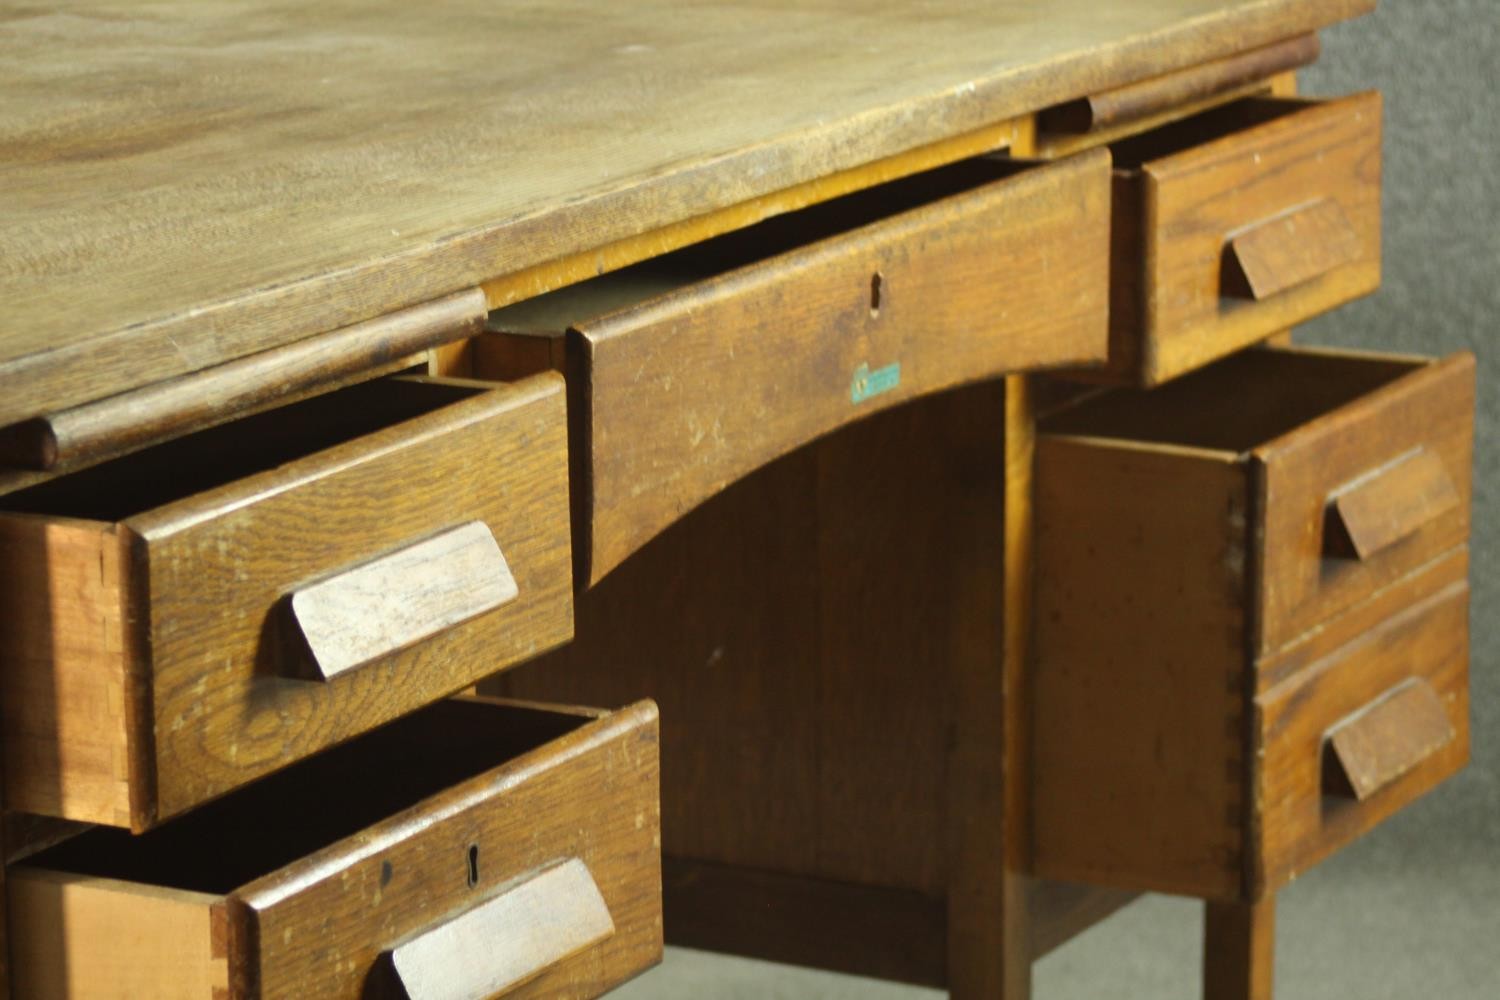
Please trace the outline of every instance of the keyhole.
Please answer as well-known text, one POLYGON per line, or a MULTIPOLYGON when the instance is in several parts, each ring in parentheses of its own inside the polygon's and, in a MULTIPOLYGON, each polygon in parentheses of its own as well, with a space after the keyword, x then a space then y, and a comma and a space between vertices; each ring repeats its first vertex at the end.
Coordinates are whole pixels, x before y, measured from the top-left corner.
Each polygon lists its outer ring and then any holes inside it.
POLYGON ((872 317, 878 316, 882 305, 883 277, 879 271, 873 273, 870 285, 870 312, 872 317))
POLYGON ((478 865, 479 851, 478 844, 469 846, 467 854, 468 872, 468 886, 471 888, 477 886, 479 879, 479 869, 478 865))

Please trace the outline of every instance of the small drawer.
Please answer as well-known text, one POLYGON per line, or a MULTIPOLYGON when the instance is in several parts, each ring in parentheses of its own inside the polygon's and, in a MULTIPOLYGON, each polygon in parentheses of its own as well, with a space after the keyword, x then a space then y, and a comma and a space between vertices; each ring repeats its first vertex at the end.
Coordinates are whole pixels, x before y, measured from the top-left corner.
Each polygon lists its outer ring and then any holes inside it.
MULTIPOLYGON (((1286 881, 1304 860, 1321 856, 1412 797, 1398 790, 1316 831, 1302 846, 1276 840, 1270 825, 1289 807, 1261 796, 1285 777, 1280 730, 1251 724, 1257 701, 1321 669, 1313 662, 1463 582, 1466 571, 1474 367, 1467 354, 1441 361, 1304 350, 1255 350, 1233 357, 1155 390, 1106 390, 1044 419, 1036 448, 1035 805, 1037 868, 1047 877, 1221 899, 1244 898, 1286 881)), ((1401 680, 1370 690, 1341 679, 1363 672, 1388 679, 1394 672, 1346 666, 1337 673, 1356 704, 1317 692, 1341 717, 1381 698, 1401 680)), ((1405 665, 1411 678, 1427 678, 1445 706, 1464 663, 1441 658, 1405 665)), ((1379 660, 1386 652, 1346 654, 1349 663, 1379 660)), ((1438 762, 1421 772, 1435 780, 1452 768, 1438 762)))
MULTIPOLYGON (((1115 462, 1160 463, 1159 490, 1178 477, 1188 480, 1156 498, 1169 518, 1174 510, 1200 510, 1235 557, 1218 567, 1236 590, 1254 653, 1268 653, 1468 539, 1474 411, 1474 360, 1467 352, 1440 360, 1309 349, 1263 349, 1245 352, 1157 390, 1110 390, 1043 423, 1044 443, 1058 461, 1077 461, 1079 473, 1115 462)), ((1176 565, 1205 555, 1169 538, 1149 558, 1176 565)))
POLYGON ((1378 288, 1380 278, 1381 98, 1370 93, 1324 103, 1288 98, 1250 97, 1112 145, 1115 160, 1109 378, 1149 385, 1164 382, 1378 288))
POLYGON ((550 365, 568 369, 574 423, 576 542, 580 550, 580 586, 595 582, 674 520, 743 475, 841 425, 914 397, 1011 371, 1103 361, 1106 344, 1109 170, 1106 155, 1097 152, 1052 164, 1027 164, 995 158, 967 161, 829 202, 492 314, 491 333, 474 345, 475 374, 500 378, 550 365))
POLYGON ((564 397, 560 378, 549 374, 512 387, 426 378, 378 380, 231 423, 0 498, 0 618, 0 688, 6 809, 140 829, 471 684, 485 674, 568 640, 572 627, 564 397))
POLYGON ((595 997, 660 960, 662 946, 657 715, 648 701, 612 714, 471 698, 434 705, 139 836, 100 827, 13 866, 7 874, 13 995, 44 1000, 359 998, 595 997))
POLYGON ((1254 756, 1255 883, 1271 887, 1286 883, 1461 769, 1469 761, 1468 598, 1466 552, 1429 574, 1434 591, 1403 607, 1399 597, 1375 602, 1366 614, 1352 613, 1271 663, 1262 664, 1261 675, 1286 675, 1287 679, 1262 691, 1255 700, 1254 729, 1259 739, 1254 756))

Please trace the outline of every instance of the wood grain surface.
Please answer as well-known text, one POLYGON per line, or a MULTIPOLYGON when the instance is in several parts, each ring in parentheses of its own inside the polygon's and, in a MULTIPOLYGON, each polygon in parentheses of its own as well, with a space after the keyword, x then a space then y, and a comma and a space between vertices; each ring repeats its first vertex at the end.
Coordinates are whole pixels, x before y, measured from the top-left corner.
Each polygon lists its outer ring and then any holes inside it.
MULTIPOLYGON (((956 986, 949 963, 950 910, 941 896, 918 891, 848 883, 667 857, 663 862, 664 894, 669 939, 676 945, 939 988, 956 986)), ((1136 898, 1132 893, 1073 884, 1028 879, 1024 900, 1029 929, 1024 936, 1028 953, 1017 957, 1029 964, 1107 918, 1136 898)))
MULTIPOLYGON (((1033 706, 1032 661, 1035 531, 1034 513, 1035 401, 1028 375, 1011 375, 1001 384, 1000 434, 969 423, 950 446, 995 455, 1001 470, 998 491, 991 477, 952 492, 944 515, 973 535, 967 546, 954 549, 947 571, 962 581, 952 589, 948 716, 947 805, 943 826, 947 841, 948 986, 953 1000, 1031 1000, 1034 926, 1030 904, 1033 866, 1033 706)), ((985 414, 976 395, 974 415, 985 414)))
POLYGON ((1323 103, 1273 98, 1249 98, 1114 144, 1115 165, 1128 184, 1117 188, 1117 225, 1139 229, 1139 243, 1116 242, 1116 278, 1135 290, 1134 300, 1116 299, 1111 315, 1112 371, 1149 385, 1165 381, 1373 290, 1380 281, 1381 98, 1371 93, 1323 103), (1225 282, 1225 250, 1238 250, 1257 294, 1244 302, 1246 279, 1231 272, 1225 282), (1293 226, 1284 217, 1318 200, 1330 203, 1322 213, 1293 226), (1303 246, 1321 240, 1330 245, 1303 246))
POLYGON ((3 722, 5 808, 76 817, 83 821, 130 825, 133 786, 142 776, 141 760, 129 750, 145 718, 132 710, 141 691, 133 644, 126 639, 131 616, 126 537, 112 525, 29 516, 0 517, 0 619, 7 623, 0 630, 0 718, 3 722))
MULTIPOLYGON (((683 518, 580 597, 575 642, 491 681, 496 692, 611 705, 649 694, 663 705, 665 852, 680 859, 942 898, 966 878, 982 883, 959 910, 976 913, 993 900, 1005 864, 1001 802, 993 798, 1007 760, 996 720, 1003 657, 1005 405, 1003 386, 984 382, 876 414, 749 475, 683 518), (959 720, 957 677, 976 704, 959 720)), ((972 981, 983 983, 994 924, 953 952, 973 957, 972 981)))
MULTIPOLYGON (((575 532, 581 583, 592 585, 684 512, 769 460, 869 413, 960 384, 1027 368, 1103 362, 1106 350, 1108 261, 1108 159, 1100 151, 1030 169, 1002 160, 970 161, 855 195, 681 252, 671 258, 498 312, 490 326, 536 336, 568 334, 574 484, 575 532)), ((476 375, 489 375, 476 351, 476 375)))
POLYGON ((1368 706, 1337 724, 1326 736, 1326 750, 1337 767, 1324 769, 1324 792, 1329 795, 1348 794, 1363 803, 1428 759, 1453 740, 1458 733, 1443 700, 1426 679, 1413 678, 1395 687, 1368 706))
POLYGON ((478 333, 486 316, 486 300, 480 289, 471 289, 332 332, 223 364, 206 370, 23 422, 0 433, 0 459, 29 469, 45 469, 119 451, 208 426, 345 379, 353 379, 402 362, 431 347, 478 333))
POLYGON ((1371 611, 1349 611, 1350 623, 1333 622, 1329 629, 1349 638, 1347 643, 1256 699, 1255 714, 1257 732, 1255 798, 1257 830, 1251 877, 1251 895, 1276 889, 1385 820, 1462 768, 1470 756, 1468 586, 1462 578, 1380 622, 1371 611), (1402 717, 1406 729, 1389 737, 1407 747, 1396 752, 1401 764, 1361 798, 1327 793, 1327 768, 1332 764, 1329 737, 1360 713, 1372 713, 1413 681, 1427 686, 1436 697, 1439 721, 1402 717))
POLYGON ((1276 899, 1270 897, 1252 902, 1208 902, 1204 909, 1203 1000, 1272 1000, 1274 991, 1275 921, 1276 899))
POLYGON ((1045 877, 1216 898, 1236 898, 1243 881, 1247 752, 1245 679, 1249 670, 1245 648, 1249 485, 1246 464, 1232 453, 1044 434, 1038 440, 1036 475, 1036 563, 1034 853, 1037 872, 1045 877))
POLYGON ((1325 529, 1324 556, 1367 560, 1419 531, 1432 521, 1448 513, 1463 502, 1439 455, 1425 446, 1419 447, 1340 492, 1331 503, 1325 529))
POLYGON ((1233 901, 1260 898, 1360 835, 1454 772, 1467 758, 1466 521, 1471 368, 1466 355, 1442 362, 1335 351, 1270 349, 1247 352, 1150 391, 1114 390, 1050 414, 1037 449, 1036 798, 1036 867, 1042 875, 1233 901), (1328 513, 1349 484, 1380 493, 1369 505, 1403 525, 1397 539, 1365 557, 1327 555, 1322 540, 1328 513), (1435 473, 1427 454, 1441 455, 1449 503, 1430 504, 1435 473), (1341 760, 1352 790, 1329 792, 1329 775, 1341 760), (1397 694, 1409 684, 1426 684, 1433 696, 1419 701, 1397 694), (1328 735, 1343 727, 1347 738, 1330 747, 1328 735))
POLYGON ((50 870, 19 868, 8 873, 7 902, 16 919, 12 936, 14 977, 10 984, 16 996, 45 1000, 136 1000, 147 996, 160 1000, 227 1000, 230 976, 223 931, 222 898, 216 895, 50 870))
POLYGON ((1037 118, 1038 132, 1083 134, 1137 122, 1238 89, 1263 82, 1276 75, 1315 62, 1321 49, 1316 34, 1287 39, 1269 46, 1238 53, 1072 101, 1042 111, 1037 118))
POLYGON ((327 679, 368 663, 514 600, 520 591, 489 526, 475 520, 437 534, 300 588, 290 595, 288 607, 320 676, 327 679))
POLYGON ((14 538, 13 585, 2 588, 19 613, 1 648, 33 668, 5 671, 5 710, 22 739, 5 741, 15 778, 6 789, 9 807, 97 822, 121 823, 120 798, 128 791, 130 825, 139 828, 473 683, 477 679, 566 640, 573 630, 563 394, 559 377, 544 375, 512 386, 410 378, 362 386, 335 396, 134 455, 4 499, 22 511, 0 516, 5 538, 14 538), (305 586, 475 520, 483 523, 506 556, 517 597, 414 643, 411 635, 365 665, 323 683, 306 663, 287 598, 305 586), (114 587, 99 548, 121 554, 114 587), (120 627, 77 628, 95 620, 120 627))
POLYGON ((1330 199, 1318 199, 1304 206, 1241 230, 1229 239, 1225 252, 1224 271, 1221 280, 1221 296, 1263 301, 1357 261, 1362 251, 1361 242, 1342 207, 1330 199))
POLYGON ((142 9, 98 0, 11 13, 0 30, 0 84, 9 98, 0 143, 7 207, 0 245, 0 425, 126 390, 346 325, 899 152, 962 134, 1049 105, 1309 31, 1371 9, 1369 0, 1138 0, 1102 11, 1089 0, 1039 0, 1003 5, 947 0, 917 8, 904 3, 734 4, 560 2, 543 8, 464 2, 430 8, 398 3, 271 4, 251 9, 222 2, 142 9))
MULTIPOLYGON (((1315 625, 1462 543, 1469 537, 1474 427, 1475 361, 1471 354, 1462 353, 1428 364, 1412 358, 1407 374, 1256 448, 1254 461, 1263 525, 1255 542, 1264 585, 1259 589, 1255 640, 1258 651, 1272 652, 1315 625), (1394 537, 1362 559, 1327 558, 1322 539, 1327 527, 1327 509, 1367 485, 1380 495, 1359 497, 1366 511, 1395 519, 1394 537), (1422 485, 1435 477, 1446 479, 1452 501, 1423 502, 1430 490, 1422 485), (1420 473, 1415 499, 1400 467, 1420 473), (1440 470, 1415 454, 1424 451, 1437 458, 1440 470)), ((1359 377, 1359 368, 1378 369, 1382 359, 1329 351, 1320 365, 1332 379, 1341 365, 1350 381, 1359 377)), ((1287 368, 1287 380, 1298 377, 1287 368)))
POLYGON ((303 997, 373 1000, 408 996, 395 981, 390 953, 439 929, 490 916, 486 905, 527 884, 534 903, 559 904, 551 916, 567 918, 580 878, 559 887, 549 873, 573 873, 587 879, 587 943, 560 956, 546 940, 547 905, 528 906, 503 930, 503 940, 464 956, 480 976, 524 969, 508 996, 542 1000, 583 1000, 600 994, 661 959, 657 713, 644 702, 615 712, 458 698, 433 706, 140 836, 101 827, 27 860, 8 902, 27 932, 17 979, 49 988, 24 994, 41 1000, 194 996, 198 1000, 292 1000, 303 997), (185 992, 208 979, 217 989, 185 992), (95 977, 68 979, 78 969, 95 977))
MULTIPOLYGON (((506 886, 558 862, 576 858, 586 864, 615 928, 594 947, 564 957, 525 981, 506 996, 531 1000, 576 1000, 596 996, 661 959, 659 764, 656 706, 642 702, 607 716, 488 773, 448 789, 419 806, 239 889, 233 897, 260 944, 257 975, 261 997, 363 997, 364 976, 381 951, 506 886), (327 961, 328 947, 337 947, 341 961, 327 961), (400 882, 385 876, 386 865, 400 874, 400 882)), ((503 718, 487 727, 498 740, 503 718)), ((444 739, 434 731, 428 737, 441 747, 444 739)))
POLYGON ((574 955, 603 941, 616 931, 607 906, 585 863, 572 857, 519 880, 485 902, 397 946, 388 953, 407 1000, 468 1000, 475 997, 503 996, 574 955))

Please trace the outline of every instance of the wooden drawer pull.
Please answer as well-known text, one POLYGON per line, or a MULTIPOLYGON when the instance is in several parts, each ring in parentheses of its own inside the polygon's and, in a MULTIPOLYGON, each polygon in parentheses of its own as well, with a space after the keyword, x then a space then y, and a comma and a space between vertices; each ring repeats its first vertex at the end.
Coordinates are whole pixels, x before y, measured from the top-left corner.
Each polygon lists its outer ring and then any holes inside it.
POLYGON ((1241 230, 1230 237, 1225 248, 1221 293, 1224 297, 1261 301, 1322 276, 1339 267, 1359 260, 1362 250, 1360 240, 1342 207, 1332 199, 1320 199, 1241 230))
POLYGON ((489 526, 476 520, 445 531, 295 591, 290 598, 291 615, 306 644, 317 676, 324 680, 411 645, 463 621, 506 604, 518 597, 518 587, 489 526))
POLYGON ((1364 801, 1399 779, 1455 739, 1456 730, 1434 688, 1424 679, 1412 679, 1382 695, 1378 700, 1338 724, 1326 735, 1327 764, 1324 781, 1324 793, 1364 801))
POLYGON ((1326 557, 1368 560, 1459 506, 1460 497, 1439 455, 1420 447, 1341 489, 1329 504, 1324 533, 1324 553, 1326 557))
POLYGON ((549 968, 610 936, 616 930, 607 906, 585 862, 576 858, 549 868, 452 919, 394 948, 389 954, 395 975, 406 1000, 479 1000, 500 995, 540 975, 549 968))

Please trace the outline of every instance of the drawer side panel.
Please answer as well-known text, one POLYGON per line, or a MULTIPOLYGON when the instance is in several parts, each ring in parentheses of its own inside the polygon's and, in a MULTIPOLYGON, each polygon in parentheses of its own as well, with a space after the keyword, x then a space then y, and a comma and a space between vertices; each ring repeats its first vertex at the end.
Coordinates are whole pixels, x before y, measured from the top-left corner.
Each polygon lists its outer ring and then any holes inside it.
POLYGON ((11 989, 13 997, 41 1000, 223 1000, 228 997, 229 977, 220 897, 122 881, 17 867, 7 873, 6 895, 10 916, 11 989))
POLYGON ((130 646, 125 542, 112 526, 81 521, 59 521, 21 515, 0 516, 0 662, 0 716, 4 721, 4 792, 6 809, 123 826, 131 824, 131 755, 130 722, 134 690, 129 678, 130 646))
POLYGON ((1038 874, 1049 878, 1218 898, 1237 897, 1242 880, 1246 756, 1244 602, 1247 478, 1245 467, 1230 455, 1043 436, 1038 441, 1036 470, 1035 755, 1035 860, 1038 874))

